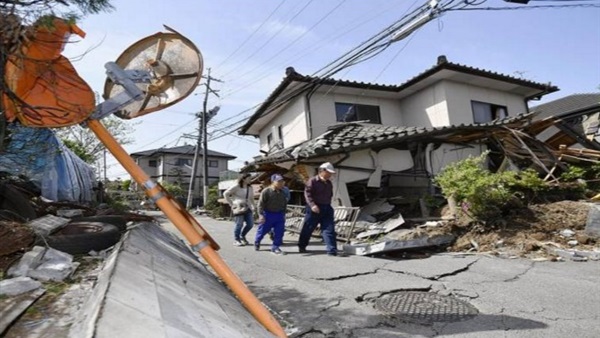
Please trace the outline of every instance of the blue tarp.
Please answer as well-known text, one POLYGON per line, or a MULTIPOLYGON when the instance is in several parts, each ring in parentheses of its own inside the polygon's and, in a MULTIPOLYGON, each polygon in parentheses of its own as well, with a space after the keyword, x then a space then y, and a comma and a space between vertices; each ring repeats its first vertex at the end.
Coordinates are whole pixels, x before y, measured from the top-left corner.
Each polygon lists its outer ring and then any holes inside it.
POLYGON ((85 202, 93 200, 93 190, 95 179, 95 174, 93 169, 70 150, 58 139, 52 130, 41 128, 30 128, 14 123, 8 126, 9 140, 5 150, 0 153, 0 170, 16 176, 21 175, 29 179, 41 189, 43 198, 58 201, 72 201, 85 202))

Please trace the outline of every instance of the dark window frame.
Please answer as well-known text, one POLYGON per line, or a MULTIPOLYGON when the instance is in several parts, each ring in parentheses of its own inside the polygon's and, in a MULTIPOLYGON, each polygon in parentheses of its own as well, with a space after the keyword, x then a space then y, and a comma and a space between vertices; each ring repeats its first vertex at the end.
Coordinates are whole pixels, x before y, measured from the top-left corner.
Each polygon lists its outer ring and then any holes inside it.
POLYGON ((219 161, 217 160, 208 160, 208 167, 217 168, 219 167, 219 161))
POLYGON ((158 167, 158 161, 156 159, 152 159, 148 161, 148 166, 151 167, 155 168, 158 167))
POLYGON ((473 123, 479 124, 488 123, 498 119, 502 119, 509 116, 508 110, 506 106, 480 101, 475 100, 471 100, 471 107, 472 111, 473 123), (476 109, 488 115, 483 119, 477 117, 477 116, 476 109))
POLYGON ((377 124, 382 124, 381 119, 381 111, 380 106, 376 105, 372 105, 352 103, 340 102, 335 102, 336 122, 342 122, 369 121, 366 123, 377 124))
POLYGON ((192 164, 193 160, 188 158, 176 158, 174 166, 181 167, 182 167, 186 165, 188 166, 192 166, 192 164))

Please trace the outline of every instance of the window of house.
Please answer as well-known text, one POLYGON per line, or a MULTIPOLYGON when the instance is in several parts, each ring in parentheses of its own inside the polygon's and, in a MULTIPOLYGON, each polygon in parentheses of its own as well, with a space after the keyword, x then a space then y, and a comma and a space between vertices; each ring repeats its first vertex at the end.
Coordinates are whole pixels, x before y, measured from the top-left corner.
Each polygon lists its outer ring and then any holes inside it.
POLYGON ((209 160, 208 163, 208 167, 218 168, 219 166, 219 162, 216 160, 209 160))
POLYGON ((272 133, 269 133, 267 136, 267 143, 269 150, 273 145, 273 137, 272 133))
POLYGON ((485 123, 493 121, 497 119, 502 119, 508 117, 508 112, 506 106, 497 105, 489 103, 477 101, 471 101, 472 110, 473 114, 473 123, 485 123))
POLYGON ((283 146, 283 136, 282 125, 279 125, 277 129, 278 135, 278 137, 279 143, 280 141, 283 146))
POLYGON ((149 167, 157 167, 157 160, 149 160, 148 163, 149 167))
POLYGON ((192 165, 192 161, 191 159, 183 158, 177 158, 175 162, 175 166, 190 166, 192 165))
POLYGON ((380 106, 357 104, 335 102, 336 117, 336 121, 339 122, 366 121, 370 123, 377 124, 381 124, 380 106))

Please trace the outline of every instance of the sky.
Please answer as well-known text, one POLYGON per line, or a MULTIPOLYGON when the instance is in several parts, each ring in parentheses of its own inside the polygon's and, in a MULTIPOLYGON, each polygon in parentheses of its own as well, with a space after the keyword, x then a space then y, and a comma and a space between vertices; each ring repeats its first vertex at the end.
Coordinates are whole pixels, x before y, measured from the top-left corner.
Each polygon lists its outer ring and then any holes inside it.
MULTIPOLYGON (((217 0, 113 0, 114 11, 84 17, 77 23, 87 34, 85 38, 68 45, 63 54, 71 58, 76 69, 95 91, 101 94, 105 80, 104 63, 115 60, 128 46, 145 37, 164 30, 163 24, 173 28, 191 40, 200 49, 204 62, 204 76, 211 67, 211 76, 223 82, 210 83, 220 96, 209 95, 208 108, 220 106, 219 112, 208 125, 209 149, 236 156, 229 164, 230 169, 237 170, 259 153, 258 140, 252 137, 239 136, 231 124, 249 117, 254 111, 253 107, 264 101, 284 77, 286 67, 291 66, 301 74, 310 75, 401 18, 416 7, 428 2, 424 0, 217 0), (232 131, 224 137, 223 131, 232 131)), ((438 55, 444 55, 452 62, 493 71, 542 83, 550 82, 560 88, 559 92, 545 96, 540 103, 576 93, 600 92, 600 8, 571 8, 527 9, 532 6, 581 3, 600 4, 600 0, 576 1, 530 1, 528 5, 507 4, 501 0, 489 0, 473 8, 519 6, 520 10, 475 10, 446 12, 406 38, 393 44, 376 57, 337 73, 333 78, 372 83, 398 85, 435 65, 438 55)), ((194 114, 201 111, 205 88, 202 84, 186 99, 166 109, 132 120, 134 143, 123 146, 129 153, 158 148, 194 144, 195 140, 181 136, 195 133, 198 124, 194 114)), ((107 166, 109 179, 128 178, 126 171, 110 155, 107 166)))

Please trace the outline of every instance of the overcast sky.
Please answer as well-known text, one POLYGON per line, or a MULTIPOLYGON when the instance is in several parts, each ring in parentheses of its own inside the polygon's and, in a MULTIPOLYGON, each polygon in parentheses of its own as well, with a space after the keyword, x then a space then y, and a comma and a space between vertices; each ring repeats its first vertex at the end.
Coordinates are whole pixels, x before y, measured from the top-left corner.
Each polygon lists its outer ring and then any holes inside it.
MULTIPOLYGON (((397 0, 232 0, 210 1, 186 0, 113 0, 115 11, 83 18, 78 24, 87 34, 86 38, 67 47, 64 54, 71 57, 85 54, 81 60, 74 62, 75 67, 96 92, 102 93, 105 77, 103 63, 114 60, 130 45, 147 36, 163 30, 162 25, 166 24, 192 40, 202 52, 206 68, 212 68, 212 76, 224 81, 214 85, 221 97, 210 96, 209 108, 220 104, 221 109, 209 126, 209 131, 222 128, 252 114, 251 108, 265 100, 284 77, 286 67, 292 66, 301 74, 311 74, 427 1, 397 0)), ((543 102, 571 94, 597 91, 600 84, 600 9, 594 8, 525 9, 529 6, 592 3, 597 5, 600 1, 532 1, 521 10, 499 11, 484 10, 448 12, 374 58, 336 74, 335 78, 384 84, 400 84, 434 65, 438 55, 446 55, 449 61, 544 83, 550 82, 562 90, 544 98, 543 102)), ((181 137, 185 133, 194 133, 197 125, 193 114, 201 110, 204 90, 200 85, 195 94, 167 109, 136 119, 135 143, 124 148, 130 152, 194 143, 181 137)), ((228 165, 236 170, 258 153, 258 141, 250 137, 241 137, 235 133, 209 142, 209 148, 238 157, 228 165)), ((109 162, 109 179, 129 176, 112 158, 109 162)), ((502 0, 489 0, 480 7, 507 6, 502 0)))

